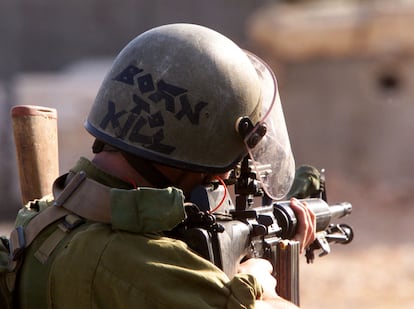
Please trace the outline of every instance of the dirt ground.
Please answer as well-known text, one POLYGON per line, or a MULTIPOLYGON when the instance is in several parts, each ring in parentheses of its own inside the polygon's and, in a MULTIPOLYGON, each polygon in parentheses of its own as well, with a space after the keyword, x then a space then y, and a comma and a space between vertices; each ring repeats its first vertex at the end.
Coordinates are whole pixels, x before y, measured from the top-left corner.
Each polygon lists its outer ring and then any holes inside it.
POLYGON ((301 304, 303 308, 394 308, 414 308, 413 292, 414 288, 414 271, 412 264, 414 257, 414 246, 410 244, 399 244, 394 246, 376 245, 365 248, 347 250, 343 248, 336 250, 330 255, 317 260, 313 265, 301 264, 301 304))
POLYGON ((321 258, 316 258, 314 264, 308 266, 303 258, 301 262, 301 307, 310 309, 315 308, 414 308, 414 247, 412 225, 412 220, 414 216, 414 208, 409 204, 413 199, 413 193, 409 187, 400 186, 397 188, 391 185, 384 184, 362 185, 353 185, 337 182, 329 187, 335 194, 334 198, 341 198, 350 201, 353 205, 353 213, 347 218, 337 220, 349 224, 353 227, 355 236, 354 241, 347 245, 332 244, 330 254, 321 258))
MULTIPOLYGON (((414 218, 414 208, 410 207, 408 201, 412 200, 412 192, 403 189, 397 190, 386 185, 382 186, 357 186, 351 190, 349 185, 338 182, 330 182, 331 202, 348 201, 353 204, 353 212, 350 217, 339 219, 338 223, 347 223, 353 227, 355 235, 353 242, 347 245, 331 244, 331 254, 320 258, 316 257, 314 264, 306 265, 305 258, 301 256, 300 269, 300 282, 301 290, 300 299, 301 307, 307 309, 334 308, 338 309, 347 308, 407 309, 414 308, 414 244, 412 240, 412 218, 414 218)), ((0 226, 0 234, 8 233, 11 227, 11 223, 3 222, 0 226)))

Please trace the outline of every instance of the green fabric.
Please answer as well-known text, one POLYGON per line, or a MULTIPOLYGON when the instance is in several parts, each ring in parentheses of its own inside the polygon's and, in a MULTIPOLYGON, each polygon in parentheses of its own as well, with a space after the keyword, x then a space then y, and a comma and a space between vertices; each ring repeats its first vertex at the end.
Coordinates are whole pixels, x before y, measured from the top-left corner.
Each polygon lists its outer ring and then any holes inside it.
POLYGON ((173 228, 185 218, 185 214, 183 206, 184 198, 180 190, 171 187, 163 189, 139 188, 135 190, 129 190, 111 189, 111 196, 112 224, 114 229, 129 231, 136 233, 157 232, 168 231, 173 228))
MULTIPOLYGON (((8 238, 1 236, 0 245, 0 308, 16 308, 15 301, 13 294, 16 290, 15 281, 16 283, 17 274, 20 269, 21 268, 17 267, 12 271, 11 264, 9 264, 9 249, 8 238)), ((51 197, 50 195, 38 200, 33 201, 24 206, 19 212, 15 222, 15 226, 26 226, 29 221, 39 213, 36 210, 42 210, 51 204, 51 197)), ((42 281, 42 274, 38 273, 32 278, 37 278, 38 282, 46 282, 46 278, 44 275, 42 281)), ((43 307, 38 303, 37 303, 38 307, 43 307)), ((24 281, 20 286, 25 285, 24 281)), ((19 263, 16 264, 19 266, 19 263)))
POLYGON ((290 190, 287 196, 288 200, 293 197, 303 199, 318 193, 320 189, 320 173, 315 167, 308 165, 301 165, 296 169, 294 181, 290 190))
POLYGON ((41 211, 50 206, 53 204, 53 197, 52 195, 48 195, 40 199, 39 199, 32 201, 28 203, 22 208, 19 211, 15 221, 15 226, 26 226, 31 219, 35 216, 41 211))
MULTIPOLYGON (((27 251, 24 264, 22 268, 19 287, 19 297, 21 308, 169 308, 254 308, 254 301, 261 296, 262 289, 253 276, 245 275, 237 275, 230 280, 225 274, 214 265, 193 252, 181 241, 162 236, 159 232, 170 229, 182 221, 184 217, 183 193, 175 188, 160 189, 140 188, 126 191, 124 181, 108 177, 84 158, 73 170, 77 171, 83 168, 89 177, 95 180, 105 178, 104 183, 119 183, 120 187, 111 190, 111 204, 113 225, 89 222, 71 232, 59 245, 45 264, 41 264, 32 256, 42 243, 56 228, 56 223, 43 231, 27 251), (35 288, 39 281, 48 287, 40 290, 35 288)), ((30 218, 24 210, 21 215, 30 218)))
POLYGON ((8 261, 9 251, 7 247, 5 245, 3 241, 3 238, 6 242, 7 240, 8 239, 3 236, 0 236, 0 273, 6 272, 8 269, 8 261))
POLYGON ((89 177, 102 184, 113 188, 126 189, 134 189, 131 183, 127 182, 107 173, 96 166, 90 161, 86 157, 81 157, 76 164, 70 171, 74 173, 77 173, 83 170, 89 177))
POLYGON ((13 308, 13 298, 12 289, 10 289, 9 280, 13 280, 14 273, 9 272, 8 265, 8 261, 9 251, 7 247, 3 242, 3 238, 6 242, 6 239, 1 235, 0 246, 0 308, 4 309, 9 308, 13 308))
MULTIPOLYGON (((42 264, 34 255, 38 249, 57 228, 57 223, 56 223, 49 226, 34 240, 32 244, 25 252, 24 261, 21 267, 18 282, 19 308, 51 308, 49 291, 50 283, 48 280, 51 266, 52 266, 53 259, 60 247, 64 246, 67 240, 66 239, 61 242, 52 255, 45 264, 42 264)), ((68 238, 72 236, 72 234, 68 234, 68 238)))
POLYGON ((51 273, 50 292, 51 298, 55 299, 54 308, 178 308, 253 308, 256 296, 260 295, 261 289, 253 277, 244 275, 238 276, 229 281, 225 274, 220 271, 212 264, 188 250, 187 246, 183 242, 156 235, 142 235, 119 231, 115 232, 107 226, 100 224, 93 224, 88 229, 78 233, 56 258, 51 273))

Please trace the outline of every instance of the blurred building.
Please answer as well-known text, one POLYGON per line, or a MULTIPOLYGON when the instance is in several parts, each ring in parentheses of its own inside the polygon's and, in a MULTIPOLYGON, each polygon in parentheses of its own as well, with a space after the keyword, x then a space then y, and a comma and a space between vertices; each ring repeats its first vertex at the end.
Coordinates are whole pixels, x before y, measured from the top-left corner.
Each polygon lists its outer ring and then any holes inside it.
POLYGON ((414 147, 410 138, 414 130, 414 38, 411 30, 414 26, 414 1, 305 1, 295 5, 277 4, 259 10, 251 17, 248 29, 252 46, 267 60, 272 64, 279 78, 280 89, 296 159, 300 163, 312 163, 336 175, 342 175, 360 184, 389 184, 409 192, 413 184, 412 172, 414 168, 414 147))

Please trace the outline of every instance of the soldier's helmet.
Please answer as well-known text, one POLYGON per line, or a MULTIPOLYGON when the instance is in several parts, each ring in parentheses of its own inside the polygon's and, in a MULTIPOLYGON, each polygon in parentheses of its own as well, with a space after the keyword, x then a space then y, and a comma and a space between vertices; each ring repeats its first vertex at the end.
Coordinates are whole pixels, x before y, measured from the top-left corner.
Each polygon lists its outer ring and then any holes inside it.
POLYGON ((261 164, 261 156, 265 153, 272 158, 272 173, 289 180, 283 180, 285 189, 278 189, 278 195, 287 193, 294 175, 294 164, 274 74, 262 60, 237 46, 234 42, 214 30, 194 24, 171 24, 154 28, 136 37, 119 53, 101 85, 85 125, 86 129, 100 141, 133 155, 166 165, 198 172, 219 173, 230 170, 249 152, 261 164), (263 136, 263 123, 266 122, 267 134, 263 136), (249 125, 244 122, 247 118, 249 125))

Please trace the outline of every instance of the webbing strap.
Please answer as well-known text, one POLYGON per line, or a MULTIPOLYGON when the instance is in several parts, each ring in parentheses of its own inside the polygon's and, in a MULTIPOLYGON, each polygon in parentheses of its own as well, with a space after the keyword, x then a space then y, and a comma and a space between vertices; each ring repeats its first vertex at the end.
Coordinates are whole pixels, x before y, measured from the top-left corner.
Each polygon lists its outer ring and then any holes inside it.
POLYGON ((26 227, 19 226, 14 229, 11 233, 10 238, 10 251, 12 256, 12 260, 15 261, 18 259, 24 248, 29 246, 40 232, 47 226, 52 223, 62 218, 71 212, 66 209, 58 207, 48 207, 38 215, 33 218, 27 225, 26 227))
POLYGON ((53 192, 55 199, 54 206, 59 208, 62 207, 86 219, 104 223, 111 223, 111 217, 110 194, 111 188, 101 184, 89 178, 87 178, 85 173, 82 171, 72 176, 70 182, 65 186, 66 175, 59 177, 55 182, 53 186, 53 192))
MULTIPOLYGON (((68 184, 65 184, 68 174, 62 176, 57 179, 53 186, 53 191, 55 199, 54 205, 48 207, 37 215, 28 223, 26 227, 18 226, 11 233, 10 238, 11 264, 10 266, 12 270, 17 266, 17 261, 24 248, 28 247, 43 229, 52 223, 72 213, 89 220, 105 223, 111 223, 110 188, 88 178, 86 176, 84 172, 80 172, 72 176, 68 184), (88 207, 81 207, 86 204, 88 207)), ((44 247, 46 257, 50 250, 44 247)), ((61 235, 55 234, 56 239, 61 238, 61 235)))
POLYGON ((38 250, 34 253, 34 255, 38 260, 40 263, 45 264, 53 251, 60 242, 67 234, 68 233, 59 228, 57 228, 42 244, 38 250))

